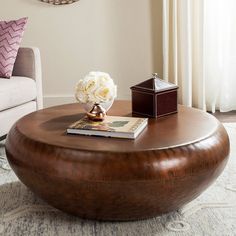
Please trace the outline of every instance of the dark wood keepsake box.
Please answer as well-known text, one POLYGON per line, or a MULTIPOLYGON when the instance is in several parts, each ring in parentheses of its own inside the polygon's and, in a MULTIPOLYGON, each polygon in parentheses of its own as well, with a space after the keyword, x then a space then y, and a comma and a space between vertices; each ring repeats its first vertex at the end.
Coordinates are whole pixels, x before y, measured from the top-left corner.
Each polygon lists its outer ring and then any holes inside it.
POLYGON ((160 79, 156 73, 155 73, 152 78, 141 83, 131 87, 132 95, 132 110, 133 114, 151 117, 159 117, 164 116, 170 114, 177 113, 177 94, 178 86, 172 84, 160 79))

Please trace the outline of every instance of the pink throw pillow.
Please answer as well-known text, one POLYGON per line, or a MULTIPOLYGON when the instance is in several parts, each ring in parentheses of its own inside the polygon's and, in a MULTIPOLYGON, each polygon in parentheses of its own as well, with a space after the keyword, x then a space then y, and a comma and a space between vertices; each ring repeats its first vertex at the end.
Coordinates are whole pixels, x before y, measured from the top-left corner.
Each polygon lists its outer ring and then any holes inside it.
POLYGON ((18 20, 6 21, 0 21, 0 77, 6 78, 10 78, 12 75, 14 65, 18 51, 23 35, 27 21, 28 18, 22 18, 18 20))

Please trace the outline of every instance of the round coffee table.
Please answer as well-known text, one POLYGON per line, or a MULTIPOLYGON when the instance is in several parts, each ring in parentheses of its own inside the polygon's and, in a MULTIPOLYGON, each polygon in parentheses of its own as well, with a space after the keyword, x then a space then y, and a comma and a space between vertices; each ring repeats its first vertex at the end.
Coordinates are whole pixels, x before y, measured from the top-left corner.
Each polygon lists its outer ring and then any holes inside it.
MULTIPOLYGON (((229 139, 224 127, 212 116, 199 110, 180 106, 178 113, 157 119, 149 119, 148 127, 134 140, 129 140, 114 138, 93 137, 76 135, 66 135, 66 128, 72 123, 84 116, 83 110, 79 104, 70 104, 45 109, 29 114, 18 121, 12 128, 7 138, 6 145, 6 153, 11 166, 21 181, 40 197, 53 206, 63 211, 85 218, 103 220, 131 220, 142 219, 155 216, 175 210, 197 197, 219 176, 226 164, 229 152, 229 139)), ((131 116, 131 103, 127 101, 116 101, 108 115, 131 116)))

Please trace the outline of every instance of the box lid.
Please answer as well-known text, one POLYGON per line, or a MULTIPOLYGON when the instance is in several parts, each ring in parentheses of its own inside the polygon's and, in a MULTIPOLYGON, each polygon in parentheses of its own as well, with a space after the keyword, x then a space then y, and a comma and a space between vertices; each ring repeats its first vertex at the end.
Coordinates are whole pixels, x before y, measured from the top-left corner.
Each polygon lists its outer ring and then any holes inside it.
POLYGON ((178 89, 178 85, 177 87, 176 85, 165 81, 160 79, 157 73, 154 73, 153 76, 153 78, 147 80, 131 87, 131 90, 137 90, 146 91, 148 92, 157 93, 169 90, 173 90, 178 89))

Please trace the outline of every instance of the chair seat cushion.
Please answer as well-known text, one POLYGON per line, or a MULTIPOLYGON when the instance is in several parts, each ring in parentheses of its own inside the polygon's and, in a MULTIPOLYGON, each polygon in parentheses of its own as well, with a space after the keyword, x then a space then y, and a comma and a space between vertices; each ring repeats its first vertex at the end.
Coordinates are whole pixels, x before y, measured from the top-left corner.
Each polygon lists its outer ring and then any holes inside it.
POLYGON ((28 102, 34 100, 36 97, 37 92, 36 91, 36 84, 34 80, 26 77, 22 77, 14 76, 9 79, 0 78, 0 111, 8 109, 28 102))

